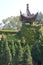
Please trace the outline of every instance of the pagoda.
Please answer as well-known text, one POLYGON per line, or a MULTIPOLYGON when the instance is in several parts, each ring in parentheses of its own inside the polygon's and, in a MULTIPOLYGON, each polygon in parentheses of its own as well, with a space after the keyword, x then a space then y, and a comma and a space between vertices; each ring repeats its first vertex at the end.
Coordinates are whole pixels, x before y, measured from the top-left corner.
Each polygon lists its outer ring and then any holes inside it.
POLYGON ((35 14, 31 14, 29 10, 29 4, 25 5, 27 6, 26 12, 26 16, 25 14, 22 14, 21 10, 20 13, 20 21, 24 21, 26 23, 30 23, 31 24, 36 20, 38 13, 38 12, 35 14))

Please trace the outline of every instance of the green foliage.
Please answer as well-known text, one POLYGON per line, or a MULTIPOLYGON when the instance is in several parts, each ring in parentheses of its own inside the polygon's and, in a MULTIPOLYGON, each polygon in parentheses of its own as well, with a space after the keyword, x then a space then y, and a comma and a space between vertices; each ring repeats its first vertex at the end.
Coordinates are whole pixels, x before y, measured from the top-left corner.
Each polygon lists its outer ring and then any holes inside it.
POLYGON ((39 12, 37 18, 38 23, 42 23, 43 25, 43 16, 42 12, 39 12))
POLYGON ((28 43, 24 48, 23 57, 23 64, 21 65, 32 65, 32 59, 31 54, 28 43))
POLYGON ((40 55, 41 57, 40 49, 38 43, 36 43, 33 47, 32 51, 32 55, 33 59, 35 59, 37 61, 41 61, 40 55))
POLYGON ((19 30, 21 27, 21 22, 19 20, 19 16, 15 17, 9 17, 5 19, 4 19, 1 21, 5 24, 2 29, 5 30, 13 30, 11 29, 16 30, 14 29, 19 30))
POLYGON ((11 48, 12 60, 12 64, 15 65, 15 50, 14 41, 12 40, 11 44, 11 48))
POLYGON ((1 62, 2 62, 2 65, 7 65, 11 64, 12 57, 10 51, 10 49, 9 49, 7 40, 3 38, 1 41, 2 41, 1 44, 3 44, 3 48, 2 46, 3 50, 0 51, 3 51, 3 54, 1 62))
POLYGON ((19 45, 15 47, 17 47, 16 50, 16 56, 15 54, 16 60, 15 58, 16 62, 16 65, 22 65, 22 59, 23 55, 22 57, 23 53, 23 50, 21 45, 19 41, 18 44, 19 45))
POLYGON ((43 65, 43 45, 40 45, 40 51, 41 57, 40 57, 42 64, 43 65))
MULTIPOLYGON (((1 41, 0 41, 0 65, 32 65, 32 58, 36 59, 37 61, 41 61, 42 62, 42 65, 43 65, 43 31, 42 30, 43 30, 43 28, 41 28, 41 30, 40 30, 40 27, 37 26, 33 26, 33 25, 26 25, 25 23, 22 24, 22 28, 19 26, 20 23, 18 17, 16 17, 16 20, 15 17, 12 17, 7 19, 2 22, 5 24, 5 27, 3 29, 10 29, 10 28, 6 28, 6 21, 10 21, 10 24, 7 24, 7 25, 15 27, 16 26, 18 30, 16 30, 16 32, 18 32, 17 34, 12 34, 12 35, 11 34, 6 35, 6 38, 3 38, 2 36, 1 41), (18 32, 19 28, 22 29, 18 32), (32 53, 32 56, 31 56, 32 53), (15 22, 17 22, 15 23, 15 22), (17 23, 17 25, 16 24, 17 23), (31 52, 33 52, 31 53, 31 52), (18 22, 19 22, 19 23, 18 22), (42 32, 41 32, 42 31, 42 32)), ((6 33, 7 32, 7 33, 12 33, 12 32, 15 33, 15 30, 12 30, 10 31, 10 30, 6 30, 6 31, 5 30, 1 30, 1 32, 5 32, 6 33)), ((12 27, 11 29, 13 29, 12 27)))
POLYGON ((24 22, 21 30, 21 34, 20 32, 22 38, 23 36, 26 41, 26 43, 30 44, 28 45, 33 45, 34 44, 36 39, 39 39, 40 35, 39 28, 40 30, 40 28, 36 26, 26 25, 25 26, 24 22))
POLYGON ((3 61, 2 63, 3 59, 3 43, 4 42, 0 41, 0 64, 3 65, 3 61))

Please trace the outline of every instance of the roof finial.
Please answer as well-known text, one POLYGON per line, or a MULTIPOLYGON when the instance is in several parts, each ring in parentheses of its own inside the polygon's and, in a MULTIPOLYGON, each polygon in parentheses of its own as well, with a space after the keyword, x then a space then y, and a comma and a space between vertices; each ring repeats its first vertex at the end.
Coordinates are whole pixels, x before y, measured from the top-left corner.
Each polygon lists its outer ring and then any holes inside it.
POLYGON ((30 11, 29 10, 29 4, 25 5, 27 6, 27 8, 26 10, 27 16, 31 15, 30 11))
POLYGON ((20 9, 20 11, 20 16, 22 13, 20 9))
POLYGON ((29 4, 27 4, 27 10, 29 8, 29 4))

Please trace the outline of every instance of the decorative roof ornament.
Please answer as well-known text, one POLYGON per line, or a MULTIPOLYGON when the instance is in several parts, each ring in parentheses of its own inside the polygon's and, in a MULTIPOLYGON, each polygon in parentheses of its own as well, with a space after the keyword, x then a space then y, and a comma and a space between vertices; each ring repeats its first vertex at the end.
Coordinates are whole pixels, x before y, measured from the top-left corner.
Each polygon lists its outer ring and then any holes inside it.
POLYGON ((20 13, 20 21, 24 21, 26 23, 30 23, 31 24, 36 20, 38 13, 38 12, 35 14, 31 14, 29 10, 29 4, 25 5, 27 6, 26 11, 27 15, 22 14, 21 10, 20 13))
POLYGON ((30 16, 31 14, 29 10, 29 4, 27 4, 27 6, 26 10, 27 16, 30 16))

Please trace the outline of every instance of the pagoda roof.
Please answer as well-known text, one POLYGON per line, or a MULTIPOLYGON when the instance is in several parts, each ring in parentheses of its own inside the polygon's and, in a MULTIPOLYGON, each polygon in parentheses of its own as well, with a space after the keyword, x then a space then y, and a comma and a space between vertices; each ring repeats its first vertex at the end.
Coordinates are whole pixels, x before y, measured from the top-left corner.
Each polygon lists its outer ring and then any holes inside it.
POLYGON ((22 14, 20 14, 20 20, 22 21, 26 21, 27 22, 28 20, 28 24, 30 22, 36 21, 35 20, 37 17, 38 13, 34 14, 32 14, 29 16, 22 14))
POLYGON ((27 4, 27 13, 26 11, 27 15, 22 14, 21 10, 20 13, 20 20, 23 21, 30 23, 31 23, 36 20, 38 13, 38 12, 35 14, 31 14, 29 10, 29 6, 27 4))

